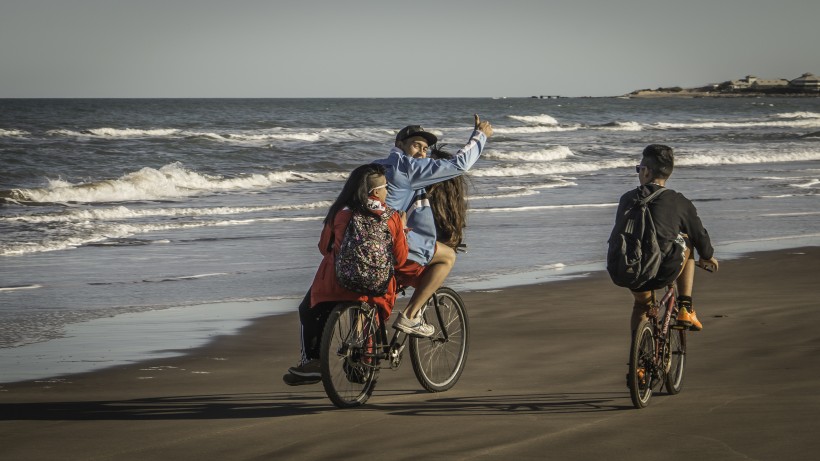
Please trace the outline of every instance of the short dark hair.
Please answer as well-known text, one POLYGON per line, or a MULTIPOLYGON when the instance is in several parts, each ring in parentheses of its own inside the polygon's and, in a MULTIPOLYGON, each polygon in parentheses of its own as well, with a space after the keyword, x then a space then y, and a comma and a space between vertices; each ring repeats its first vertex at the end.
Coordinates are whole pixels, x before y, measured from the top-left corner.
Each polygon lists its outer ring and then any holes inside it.
POLYGON ((669 146, 657 144, 651 144, 644 149, 642 154, 643 158, 643 164, 651 170, 653 178, 666 179, 671 175, 674 167, 674 156, 673 149, 669 146))

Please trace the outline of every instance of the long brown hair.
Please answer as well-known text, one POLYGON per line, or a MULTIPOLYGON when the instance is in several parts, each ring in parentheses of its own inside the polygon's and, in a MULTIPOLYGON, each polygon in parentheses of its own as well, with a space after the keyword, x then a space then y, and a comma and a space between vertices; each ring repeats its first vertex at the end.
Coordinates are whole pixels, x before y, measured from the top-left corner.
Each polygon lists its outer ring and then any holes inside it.
MULTIPOLYGON (((467 191, 467 183, 463 175, 431 185, 426 188, 434 218, 437 235, 437 241, 455 249, 462 242, 466 225, 467 209, 466 195, 467 191)), ((440 159, 452 159, 453 155, 434 146, 429 157, 440 159)))

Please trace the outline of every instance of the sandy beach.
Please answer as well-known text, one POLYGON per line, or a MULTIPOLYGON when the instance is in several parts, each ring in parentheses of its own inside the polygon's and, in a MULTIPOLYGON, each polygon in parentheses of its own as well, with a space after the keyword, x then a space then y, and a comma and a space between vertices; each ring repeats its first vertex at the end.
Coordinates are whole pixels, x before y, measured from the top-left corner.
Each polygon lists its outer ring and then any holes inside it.
POLYGON ((688 364, 682 393, 676 396, 655 395, 648 409, 634 410, 624 380, 629 342, 628 319, 632 300, 627 292, 612 285, 604 272, 569 281, 463 294, 470 316, 472 336, 467 367, 455 389, 438 394, 424 392, 414 377, 408 356, 399 371, 383 371, 373 396, 365 406, 350 411, 333 408, 320 385, 288 387, 280 376, 297 359, 297 314, 261 318, 236 335, 222 337, 186 355, 78 375, 0 386, 0 456, 3 460, 288 459, 374 459, 375 455, 399 459, 646 459, 756 460, 813 458, 820 445, 816 434, 820 428, 820 310, 815 296, 820 264, 820 247, 761 252, 723 263, 718 274, 697 273, 695 304, 705 329, 689 336, 688 364))

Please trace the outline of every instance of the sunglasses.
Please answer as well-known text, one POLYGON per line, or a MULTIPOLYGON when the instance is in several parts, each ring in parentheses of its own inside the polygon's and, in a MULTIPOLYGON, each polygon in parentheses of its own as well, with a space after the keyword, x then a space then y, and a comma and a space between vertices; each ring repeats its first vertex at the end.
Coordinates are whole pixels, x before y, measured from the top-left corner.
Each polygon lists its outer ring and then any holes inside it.
POLYGON ((640 173, 642 169, 647 168, 648 168, 647 166, 643 165, 636 165, 635 168, 636 173, 640 173))
POLYGON ((386 183, 379 186, 377 186, 373 188, 368 191, 368 194, 372 194, 374 191, 380 189, 385 188, 387 187, 387 183, 386 183))

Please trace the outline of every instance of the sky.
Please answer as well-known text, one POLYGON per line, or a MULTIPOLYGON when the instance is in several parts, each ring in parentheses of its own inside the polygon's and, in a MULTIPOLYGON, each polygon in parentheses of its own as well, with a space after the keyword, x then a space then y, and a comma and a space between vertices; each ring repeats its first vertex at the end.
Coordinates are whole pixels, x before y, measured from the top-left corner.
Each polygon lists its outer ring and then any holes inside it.
POLYGON ((820 74, 820 1, 816 0, 491 0, 416 0, 411 2, 383 0, 0 0, 0 98, 105 97, 141 98, 244 97, 526 97, 536 95, 585 96, 617 96, 639 89, 675 86, 693 87, 751 76, 794 79, 806 72, 820 74))

